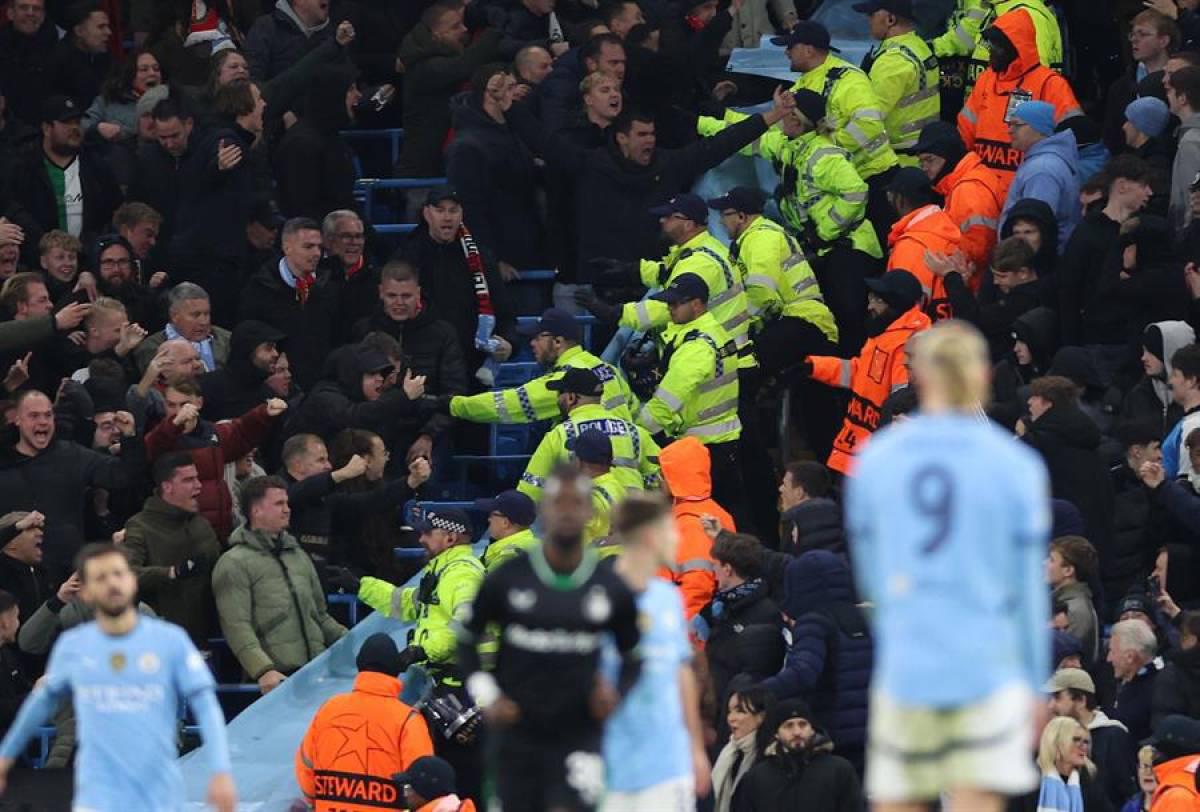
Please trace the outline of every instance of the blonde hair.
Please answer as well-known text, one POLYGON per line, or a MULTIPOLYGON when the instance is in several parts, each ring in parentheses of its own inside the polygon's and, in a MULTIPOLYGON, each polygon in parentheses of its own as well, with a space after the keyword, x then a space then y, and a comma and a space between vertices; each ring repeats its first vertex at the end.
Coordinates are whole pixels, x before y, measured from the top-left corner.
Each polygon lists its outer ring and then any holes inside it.
POLYGON ((79 254, 82 248, 80 240, 67 232, 58 229, 54 229, 43 234, 38 243, 39 253, 43 257, 55 248, 59 248, 69 253, 79 254))
MULTIPOLYGON (((1043 774, 1057 773, 1057 759, 1068 751, 1074 737, 1079 734, 1088 735, 1087 731, 1076 719, 1069 717, 1057 717, 1049 722, 1043 732, 1039 744, 1037 760, 1038 767, 1043 774)), ((1090 776, 1095 774, 1095 765, 1088 758, 1083 767, 1090 776)))
POLYGON ((612 81, 619 91, 623 83, 610 73, 599 71, 594 71, 586 76, 579 84, 579 90, 581 95, 586 95, 592 91, 601 81, 612 81))
POLYGON ((88 327, 92 326, 103 316, 119 316, 123 318, 127 318, 127 311, 125 305, 120 301, 114 298, 101 296, 97 298, 92 304, 92 310, 86 318, 85 322, 88 327))
POLYGON ((928 330, 915 336, 911 346, 912 364, 915 376, 920 382, 920 392, 936 392, 952 409, 965 411, 977 409, 989 399, 989 381, 990 371, 988 347, 981 333, 974 327, 960 320, 941 321, 928 330))

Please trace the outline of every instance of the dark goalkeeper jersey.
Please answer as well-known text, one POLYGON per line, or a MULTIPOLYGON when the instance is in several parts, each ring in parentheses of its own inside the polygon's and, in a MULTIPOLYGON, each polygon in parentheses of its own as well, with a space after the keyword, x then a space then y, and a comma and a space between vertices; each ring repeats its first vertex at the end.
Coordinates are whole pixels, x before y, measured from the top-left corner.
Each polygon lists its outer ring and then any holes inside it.
POLYGON ((601 648, 610 635, 622 654, 633 651, 640 637, 635 597, 608 561, 602 562, 588 549, 579 567, 569 575, 557 574, 547 563, 539 545, 526 554, 504 563, 484 580, 465 626, 470 638, 481 640, 490 624, 499 628, 499 649, 493 674, 501 690, 521 708, 521 718, 515 729, 541 736, 601 728, 588 711, 588 698, 597 674, 601 648))

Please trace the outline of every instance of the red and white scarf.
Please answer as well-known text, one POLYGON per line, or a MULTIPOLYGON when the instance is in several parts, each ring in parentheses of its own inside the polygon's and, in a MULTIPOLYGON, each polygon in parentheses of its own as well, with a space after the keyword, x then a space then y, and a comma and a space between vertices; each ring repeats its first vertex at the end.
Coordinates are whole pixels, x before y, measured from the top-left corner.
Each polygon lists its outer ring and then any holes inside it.
POLYGON ((472 275, 474 289, 478 305, 478 311, 480 315, 494 315, 494 310, 486 277, 484 260, 475 241, 464 224, 460 226, 458 234, 459 240, 463 250, 468 269, 472 275))

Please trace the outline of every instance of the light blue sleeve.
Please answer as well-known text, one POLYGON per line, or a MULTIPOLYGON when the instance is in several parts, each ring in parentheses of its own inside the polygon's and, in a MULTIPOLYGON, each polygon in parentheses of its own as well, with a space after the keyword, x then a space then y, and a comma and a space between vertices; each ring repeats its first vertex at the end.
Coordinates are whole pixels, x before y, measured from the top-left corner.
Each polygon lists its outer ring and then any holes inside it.
POLYGON ((231 767, 224 714, 215 695, 215 680, 202 656, 182 630, 177 631, 177 656, 173 658, 177 691, 186 699, 200 728, 204 743, 208 750, 212 773, 231 772, 231 767))
POLYGON ((48 721, 70 689, 70 676, 67 664, 76 659, 63 653, 63 640, 68 638, 60 638, 50 657, 43 682, 26 699, 0 745, 0 757, 14 759, 20 756, 28 742, 40 727, 48 721))
POLYGON ((851 554, 850 558, 855 571, 855 579, 862 601, 874 602, 876 593, 875 586, 872 580, 873 564, 877 557, 874 552, 874 543, 871 513, 867 494, 870 478, 869 472, 870 464, 876 456, 869 450, 860 458, 856 475, 845 479, 845 486, 843 510, 851 554))
POLYGON ((1016 605, 1022 637, 1025 671, 1032 691, 1039 691, 1050 674, 1051 644, 1048 622, 1049 596, 1045 578, 1044 563, 1050 535, 1050 487, 1045 467, 1038 458, 1026 462, 1026 474, 1019 482, 1018 499, 1014 500, 1018 533, 1015 552, 1019 589, 1016 605))

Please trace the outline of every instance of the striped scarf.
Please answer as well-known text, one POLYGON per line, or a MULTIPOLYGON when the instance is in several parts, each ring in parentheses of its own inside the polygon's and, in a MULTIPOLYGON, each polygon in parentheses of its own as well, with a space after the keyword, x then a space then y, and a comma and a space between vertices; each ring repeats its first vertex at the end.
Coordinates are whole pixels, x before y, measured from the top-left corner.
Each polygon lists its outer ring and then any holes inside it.
POLYGON ((495 315, 485 272, 485 267, 482 255, 472 236, 464 224, 460 226, 458 234, 460 243, 464 253, 468 269, 472 275, 474 289, 478 304, 478 311, 480 315, 495 315))

